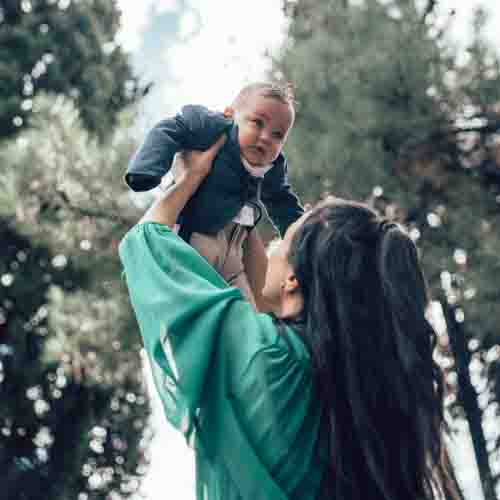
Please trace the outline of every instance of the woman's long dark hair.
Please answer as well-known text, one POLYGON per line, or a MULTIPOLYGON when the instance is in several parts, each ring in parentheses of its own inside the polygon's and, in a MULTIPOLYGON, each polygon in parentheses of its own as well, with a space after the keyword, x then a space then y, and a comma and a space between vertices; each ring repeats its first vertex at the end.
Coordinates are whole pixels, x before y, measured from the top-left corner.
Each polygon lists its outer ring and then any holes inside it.
POLYGON ((337 199, 316 207, 295 234, 290 244, 289 261, 296 275, 304 298, 305 338, 312 352, 320 400, 324 406, 323 440, 328 440, 328 470, 324 482, 324 496, 342 500, 431 500, 456 498, 455 485, 449 480, 447 457, 443 441, 443 384, 440 371, 433 358, 435 333, 425 317, 428 301, 427 289, 414 243, 399 225, 384 220, 367 206, 337 199))

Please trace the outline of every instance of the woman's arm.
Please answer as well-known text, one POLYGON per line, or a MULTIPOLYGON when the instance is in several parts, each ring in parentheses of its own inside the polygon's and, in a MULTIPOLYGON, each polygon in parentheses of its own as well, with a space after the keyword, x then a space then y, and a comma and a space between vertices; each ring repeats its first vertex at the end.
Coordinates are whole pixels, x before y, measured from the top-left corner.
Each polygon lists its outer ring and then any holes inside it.
POLYGON ((215 144, 205 151, 194 151, 184 152, 177 155, 175 160, 176 166, 179 170, 184 172, 184 175, 180 176, 172 186, 165 194, 165 196, 156 201, 147 211, 140 222, 157 222, 173 228, 181 211, 194 193, 211 170, 213 161, 219 150, 226 141, 226 137, 224 133, 215 144))
POLYGON ((262 292, 265 282, 265 278, 267 270, 268 260, 264 245, 258 232, 257 228, 253 228, 249 233, 245 243, 245 247, 243 255, 243 262, 248 281, 254 295, 257 308, 259 312, 270 312, 271 308, 263 296, 262 292))

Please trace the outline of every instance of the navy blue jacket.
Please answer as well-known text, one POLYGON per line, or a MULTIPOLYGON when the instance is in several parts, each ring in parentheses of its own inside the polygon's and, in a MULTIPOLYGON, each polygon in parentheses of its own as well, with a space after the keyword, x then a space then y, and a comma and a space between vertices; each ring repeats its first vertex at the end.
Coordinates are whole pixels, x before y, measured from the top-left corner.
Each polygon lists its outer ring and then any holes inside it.
POLYGON ((215 234, 237 215, 245 203, 252 201, 262 201, 273 223, 282 236, 290 224, 302 215, 303 209, 296 195, 291 191, 287 176, 287 165, 285 157, 281 153, 274 162, 274 166, 268 171, 263 179, 254 177, 243 167, 238 139, 238 128, 234 121, 218 112, 213 112, 201 106, 189 105, 183 107, 180 113, 173 117, 161 121, 148 133, 144 142, 130 161, 125 178, 127 184, 133 191, 145 191, 156 187, 170 168, 176 152, 183 150, 207 150, 225 132, 228 139, 215 158, 211 172, 202 183, 195 194, 188 202, 181 213, 180 221, 185 235, 195 231, 207 234, 215 234))

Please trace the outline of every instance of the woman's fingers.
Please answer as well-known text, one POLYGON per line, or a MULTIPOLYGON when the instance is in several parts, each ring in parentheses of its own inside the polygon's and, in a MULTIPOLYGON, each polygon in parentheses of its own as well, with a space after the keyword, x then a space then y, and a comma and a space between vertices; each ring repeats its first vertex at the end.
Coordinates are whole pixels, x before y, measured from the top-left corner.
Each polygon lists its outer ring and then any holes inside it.
POLYGON ((212 163, 220 148, 222 147, 226 140, 226 136, 224 133, 210 148, 205 151, 199 151, 191 150, 182 152, 182 164, 185 169, 193 173, 205 176, 211 171, 212 163))
POLYGON ((224 132, 219 138, 209 149, 203 152, 203 154, 207 156, 207 158, 213 160, 222 146, 224 145, 227 139, 226 135, 224 132))

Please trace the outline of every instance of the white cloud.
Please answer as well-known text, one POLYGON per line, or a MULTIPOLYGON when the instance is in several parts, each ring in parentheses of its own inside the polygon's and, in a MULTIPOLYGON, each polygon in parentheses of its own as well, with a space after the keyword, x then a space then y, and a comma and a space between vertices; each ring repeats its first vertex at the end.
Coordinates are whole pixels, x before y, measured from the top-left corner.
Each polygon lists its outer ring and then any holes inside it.
POLYGON ((178 0, 117 0, 118 7, 122 13, 122 26, 117 36, 117 40, 126 51, 132 52, 138 49, 140 46, 143 34, 151 21, 151 16, 157 13, 175 10, 179 7, 178 0))
MULTIPOLYGON (((282 41, 285 27, 285 20, 282 14, 280 0, 255 0, 251 3, 240 0, 229 2, 215 2, 207 0, 191 1, 191 6, 199 11, 202 25, 196 35, 187 43, 181 42, 170 48, 165 56, 168 60, 169 68, 176 81, 176 85, 164 89, 163 98, 165 104, 175 102, 180 105, 189 102, 201 103, 213 108, 220 109, 229 104, 240 88, 250 81, 262 79, 270 64, 264 56, 266 49, 276 53, 282 41)), ((192 32, 196 18, 189 10, 181 21, 181 29, 192 32)))
POLYGON ((122 13, 122 26, 117 36, 118 41, 126 51, 134 51, 139 47, 144 29, 146 28, 149 20, 149 13, 153 0, 143 0, 139 2, 132 0, 118 0, 118 6, 122 13))

